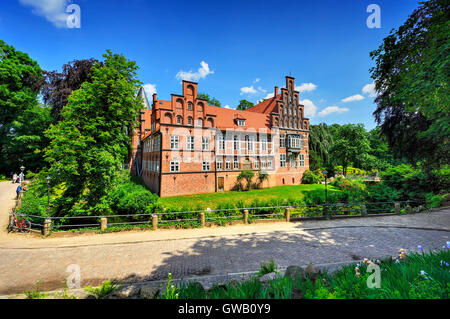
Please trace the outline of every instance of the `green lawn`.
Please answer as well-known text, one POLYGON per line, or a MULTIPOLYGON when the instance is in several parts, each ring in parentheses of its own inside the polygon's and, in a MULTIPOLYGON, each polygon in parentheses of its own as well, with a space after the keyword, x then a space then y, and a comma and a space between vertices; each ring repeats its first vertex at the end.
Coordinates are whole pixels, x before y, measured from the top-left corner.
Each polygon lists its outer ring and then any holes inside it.
MULTIPOLYGON (((248 191, 234 191, 214 193, 209 193, 193 195, 189 195, 169 197, 159 198, 160 202, 167 208, 180 208, 185 207, 193 209, 199 208, 204 209, 208 208, 215 209, 221 205, 231 204, 235 206, 237 202, 242 202, 247 206, 252 204, 255 200, 262 201, 281 200, 288 199, 303 200, 305 192, 325 190, 325 185, 317 184, 309 185, 305 184, 299 185, 291 185, 272 187, 273 188, 256 189, 248 191)), ((336 188, 328 185, 328 192, 331 193, 340 191, 336 188)))

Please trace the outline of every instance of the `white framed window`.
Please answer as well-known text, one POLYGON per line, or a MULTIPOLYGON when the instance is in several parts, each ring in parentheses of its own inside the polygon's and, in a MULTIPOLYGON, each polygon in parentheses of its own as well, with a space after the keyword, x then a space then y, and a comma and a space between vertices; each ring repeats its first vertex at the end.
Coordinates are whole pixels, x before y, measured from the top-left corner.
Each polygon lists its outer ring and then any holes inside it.
POLYGON ((226 160, 225 169, 227 170, 231 170, 231 161, 230 160, 226 160))
POLYGON ((187 136, 187 150, 194 150, 194 136, 187 136))
POLYGON ((203 161, 202 166, 202 170, 205 171, 209 171, 210 169, 210 162, 206 161, 203 161))
POLYGON ((188 102, 187 108, 188 110, 192 110, 192 103, 190 102, 188 102))
POLYGON ((223 171, 223 163, 222 159, 218 159, 216 162, 216 166, 217 170, 221 171, 222 169, 223 171))
POLYGON ((272 160, 273 159, 269 158, 267 160, 267 168, 272 168, 272 160))
POLYGON ((304 167, 305 165, 305 159, 304 154, 299 154, 299 165, 300 167, 304 167))
POLYGON ((193 121, 192 117, 188 117, 188 125, 192 125, 193 123, 193 121))
POLYGON ((197 125, 199 126, 203 126, 203 119, 199 118, 198 117, 197 125))
POLYGON ((265 158, 261 158, 261 168, 263 169, 267 168, 266 163, 266 159, 265 158))
POLYGON ((218 136, 217 134, 218 148, 220 150, 225 150, 225 141, 223 135, 219 134, 218 136))
POLYGON ((170 172, 179 172, 179 162, 177 161, 171 161, 170 164, 170 172))
POLYGON ((234 144, 233 142, 234 146, 234 150, 239 150, 239 140, 237 135, 234 135, 233 140, 234 144))
POLYGON ((175 149, 175 150, 179 149, 179 136, 177 135, 171 135, 170 138, 170 147, 171 149, 175 149))
POLYGON ((254 163, 254 168, 257 169, 259 169, 259 161, 256 157, 254 163))
POLYGON ((202 137, 202 150, 209 150, 209 137, 202 137))
POLYGON ((285 141, 286 137, 285 139, 285 134, 281 134, 280 137, 280 148, 284 148, 285 146, 285 141))
POLYGON ((181 116, 177 116, 177 124, 182 124, 182 117, 181 116))
POLYGON ((261 146, 261 150, 263 151, 267 151, 267 139, 266 137, 262 137, 261 139, 260 137, 261 146))
POLYGON ((286 167, 286 154, 280 154, 280 167, 286 167))
POLYGON ((290 167, 296 167, 296 159, 295 155, 291 154, 289 157, 290 161, 290 167))
POLYGON ((243 119, 238 119, 237 122, 238 126, 245 126, 245 120, 243 119))
POLYGON ((239 162, 237 157, 235 157, 233 163, 233 168, 234 170, 238 170, 239 168, 239 162))

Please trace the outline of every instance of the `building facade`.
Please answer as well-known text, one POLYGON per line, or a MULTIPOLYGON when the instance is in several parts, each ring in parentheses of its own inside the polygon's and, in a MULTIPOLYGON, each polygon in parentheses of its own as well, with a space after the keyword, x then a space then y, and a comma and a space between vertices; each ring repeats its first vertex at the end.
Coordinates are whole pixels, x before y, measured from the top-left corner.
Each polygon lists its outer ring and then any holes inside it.
POLYGON ((278 87, 274 87, 274 96, 244 111, 207 105, 207 101, 197 96, 197 82, 182 81, 182 95, 172 94, 170 100, 160 100, 154 93, 150 107, 142 89, 139 93, 147 107, 141 111, 141 124, 134 137, 130 163, 131 172, 140 176, 151 191, 162 197, 189 194, 226 191, 236 187, 237 177, 242 170, 254 170, 255 178, 261 170, 268 173, 268 179, 259 187, 300 184, 304 172, 309 166, 308 146, 309 120, 304 117, 304 106, 299 103, 299 92, 295 90, 295 78, 286 75, 286 86, 279 91, 278 87))

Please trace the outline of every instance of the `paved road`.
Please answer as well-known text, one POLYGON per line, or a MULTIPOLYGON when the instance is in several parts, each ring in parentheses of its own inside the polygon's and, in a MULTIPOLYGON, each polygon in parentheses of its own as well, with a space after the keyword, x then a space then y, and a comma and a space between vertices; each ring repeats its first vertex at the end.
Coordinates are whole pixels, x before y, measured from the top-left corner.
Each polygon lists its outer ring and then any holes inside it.
POLYGON ((175 278, 190 277, 194 275, 220 275, 231 273, 258 270, 261 261, 273 258, 276 263, 281 266, 339 262, 372 257, 392 256, 397 255, 399 248, 417 251, 417 245, 422 245, 426 249, 437 249, 450 240, 450 209, 436 212, 402 216, 359 218, 329 221, 315 221, 299 223, 280 223, 183 230, 137 232, 44 239, 14 235, 6 240, 0 242, 0 294, 18 293, 33 288, 38 279, 42 289, 54 289, 64 287, 67 275, 66 267, 71 264, 78 264, 81 269, 82 286, 97 284, 106 279, 127 281, 164 279, 170 271, 175 278))

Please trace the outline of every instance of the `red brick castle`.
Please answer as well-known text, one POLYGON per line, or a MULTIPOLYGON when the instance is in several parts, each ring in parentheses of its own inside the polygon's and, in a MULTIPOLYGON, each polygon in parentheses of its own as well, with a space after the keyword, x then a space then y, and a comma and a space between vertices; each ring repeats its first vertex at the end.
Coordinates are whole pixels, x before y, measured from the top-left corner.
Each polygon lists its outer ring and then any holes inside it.
POLYGON ((286 87, 279 90, 275 87, 274 96, 244 111, 224 108, 208 105, 207 101, 197 97, 197 82, 182 81, 182 95, 172 94, 170 100, 160 100, 155 93, 150 106, 142 88, 139 93, 144 102, 144 108, 141 112, 140 126, 133 138, 133 146, 130 163, 131 172, 141 177, 149 189, 160 196, 169 196, 224 191, 231 190, 236 184, 237 177, 242 170, 253 170, 256 176, 258 171, 265 170, 269 176, 262 186, 266 187, 284 185, 300 184, 304 171, 309 167, 308 146, 309 121, 304 115, 304 106, 299 103, 299 92, 295 90, 294 78, 286 75, 286 87))

